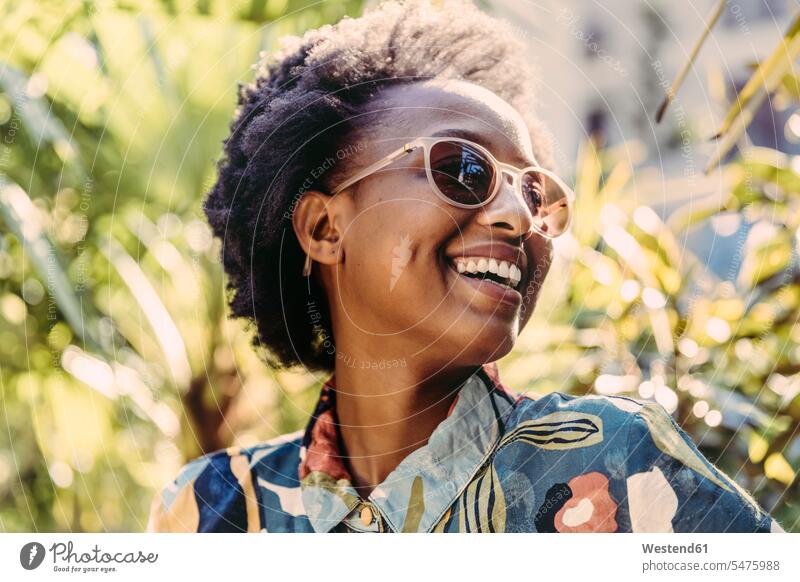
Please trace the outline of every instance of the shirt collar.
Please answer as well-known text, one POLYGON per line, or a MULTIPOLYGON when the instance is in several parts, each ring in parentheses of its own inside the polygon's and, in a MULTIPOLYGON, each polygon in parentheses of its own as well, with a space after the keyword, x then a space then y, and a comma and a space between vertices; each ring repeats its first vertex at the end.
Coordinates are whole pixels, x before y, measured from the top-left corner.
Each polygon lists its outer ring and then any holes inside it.
MULTIPOLYGON (((483 366, 462 385, 447 416, 432 433, 427 444, 408 455, 365 500, 374 505, 394 531, 426 532, 432 529, 492 453, 504 431, 506 421, 512 410, 516 397, 501 384, 495 363, 483 366)), ((335 411, 335 381, 333 376, 323 385, 320 397, 304 434, 300 454, 299 477, 304 508, 315 531, 326 532, 338 525, 363 502, 352 485, 351 478, 341 457, 335 411)))

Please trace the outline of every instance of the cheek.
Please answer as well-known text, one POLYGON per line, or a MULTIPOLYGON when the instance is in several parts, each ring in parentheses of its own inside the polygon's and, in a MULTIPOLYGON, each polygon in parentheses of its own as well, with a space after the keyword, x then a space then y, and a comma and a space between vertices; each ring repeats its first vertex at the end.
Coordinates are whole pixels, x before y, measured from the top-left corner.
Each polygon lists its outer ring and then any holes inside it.
MULTIPOLYGON (((458 234, 458 229, 449 213, 436 205, 415 200, 411 201, 393 200, 364 211, 351 225, 347 232, 346 263, 345 271, 355 293, 365 293, 379 303, 385 302, 397 305, 397 297, 409 298, 413 295, 419 301, 435 288, 434 278, 442 278, 439 259, 440 252, 445 243, 458 234)), ((405 309, 411 310, 413 304, 405 303, 405 309)))
POLYGON ((553 252, 552 241, 539 236, 534 236, 526 242, 526 250, 528 257, 529 264, 531 265, 531 279, 540 285, 542 284, 550 269, 553 258, 553 252))
POLYGON ((521 329, 528 321, 532 315, 542 286, 551 267, 553 256, 552 241, 536 236, 526 242, 526 250, 529 262, 530 278, 523 293, 523 302, 521 314, 521 329))

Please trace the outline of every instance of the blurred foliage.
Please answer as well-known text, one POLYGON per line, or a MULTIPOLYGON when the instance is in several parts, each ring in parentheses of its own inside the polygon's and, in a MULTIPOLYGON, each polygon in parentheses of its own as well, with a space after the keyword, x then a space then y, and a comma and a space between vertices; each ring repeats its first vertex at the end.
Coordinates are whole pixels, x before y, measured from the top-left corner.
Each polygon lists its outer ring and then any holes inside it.
POLYGON ((142 531, 152 495, 188 458, 235 443, 247 445, 300 427, 316 394, 315 381, 302 374, 272 373, 254 355, 248 330, 225 319, 223 282, 218 252, 202 216, 200 200, 210 186, 236 100, 237 81, 248 81, 260 51, 274 49, 280 37, 360 13, 361 1, 256 0, 245 2, 6 2, 0 5, 0 326, 0 384, 4 430, 0 431, 0 531, 142 531))
MULTIPOLYGON (((142 531, 152 495, 190 457, 233 444, 245 446, 302 427, 317 395, 318 381, 302 373, 269 371, 252 351, 248 329, 226 319, 218 249, 203 220, 199 202, 210 186, 235 101, 237 81, 247 81, 260 51, 273 49, 280 37, 360 12, 362 2, 263 0, 245 2, 131 1, 123 2, 6 2, 0 9, 0 323, 0 389, 4 430, 0 432, 0 531, 142 531)), ((800 439, 800 327, 796 322, 800 292, 797 258, 800 223, 800 163, 774 150, 749 149, 722 168, 722 195, 694 201, 664 223, 651 209, 635 205, 638 173, 627 145, 601 152, 588 142, 578 159, 576 220, 571 234, 557 241, 558 256, 533 318, 515 351, 501 362, 504 380, 515 389, 629 395, 657 400, 671 411, 709 457, 744 486, 788 528, 800 531, 800 439), (742 245, 743 264, 734 281, 717 281, 685 248, 682 237, 695 225, 720 218, 752 224, 742 245)), ((797 78, 786 69, 776 88, 797 101, 797 78)))

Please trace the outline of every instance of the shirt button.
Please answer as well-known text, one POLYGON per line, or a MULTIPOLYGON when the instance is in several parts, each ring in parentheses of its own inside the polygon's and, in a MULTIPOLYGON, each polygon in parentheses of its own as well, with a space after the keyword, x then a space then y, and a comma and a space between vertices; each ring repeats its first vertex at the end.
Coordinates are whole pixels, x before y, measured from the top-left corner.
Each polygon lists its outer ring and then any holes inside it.
POLYGON ((366 506, 361 509, 360 515, 360 519, 364 526, 368 526, 372 523, 373 515, 372 510, 366 506))

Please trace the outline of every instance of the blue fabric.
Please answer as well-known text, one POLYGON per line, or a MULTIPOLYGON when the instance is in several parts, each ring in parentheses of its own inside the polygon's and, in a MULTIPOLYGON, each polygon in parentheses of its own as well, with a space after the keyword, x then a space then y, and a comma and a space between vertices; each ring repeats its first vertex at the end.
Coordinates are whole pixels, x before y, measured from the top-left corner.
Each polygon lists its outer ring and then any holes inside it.
POLYGON ((149 531, 398 532, 778 532, 782 528, 734 481, 713 466, 659 404, 620 397, 576 396, 554 393, 535 399, 511 393, 501 385, 494 368, 483 367, 461 387, 454 409, 432 434, 427 445, 413 452, 365 499, 361 499, 345 474, 332 474, 309 462, 309 450, 314 451, 315 423, 336 404, 330 386, 326 387, 306 430, 243 449, 233 448, 209 454, 186 465, 155 500, 148 526, 149 531))

